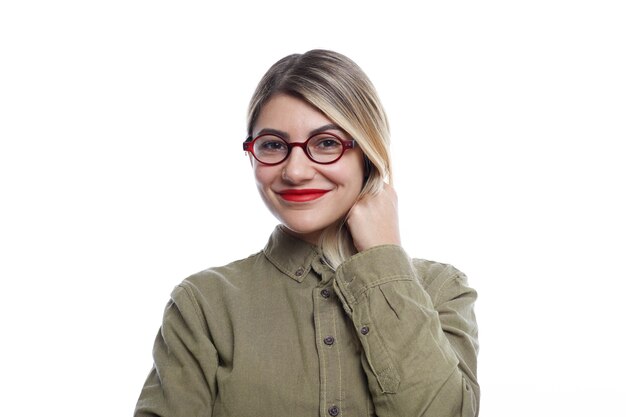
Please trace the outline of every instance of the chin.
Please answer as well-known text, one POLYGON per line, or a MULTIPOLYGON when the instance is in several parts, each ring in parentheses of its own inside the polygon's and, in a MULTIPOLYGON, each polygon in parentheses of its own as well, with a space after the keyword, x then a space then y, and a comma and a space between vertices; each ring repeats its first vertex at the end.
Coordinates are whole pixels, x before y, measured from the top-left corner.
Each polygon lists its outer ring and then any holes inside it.
POLYGON ((279 219, 284 227, 292 234, 297 236, 306 241, 313 244, 318 244, 318 239, 323 231, 329 225, 323 224, 316 224, 297 222, 290 222, 283 219, 279 219))
POLYGON ((281 223, 288 229, 294 233, 304 235, 309 235, 321 233, 321 231, 324 229, 319 227, 306 226, 285 222, 281 223))

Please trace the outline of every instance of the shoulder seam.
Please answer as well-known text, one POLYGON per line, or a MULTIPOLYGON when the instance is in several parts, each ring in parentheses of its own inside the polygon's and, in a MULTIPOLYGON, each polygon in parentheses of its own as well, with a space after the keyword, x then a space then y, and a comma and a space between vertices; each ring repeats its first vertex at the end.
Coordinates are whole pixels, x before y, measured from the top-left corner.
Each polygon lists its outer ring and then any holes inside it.
MULTIPOLYGON (((196 299, 193 295, 191 289, 187 288, 188 286, 185 280, 176 287, 184 291, 185 294, 191 303, 197 319, 199 323, 203 323, 204 320, 202 319, 203 315, 201 314, 201 310, 196 299)), ((203 326, 203 328, 206 333, 206 325, 203 326)), ((208 332, 207 335, 208 337, 208 332)))

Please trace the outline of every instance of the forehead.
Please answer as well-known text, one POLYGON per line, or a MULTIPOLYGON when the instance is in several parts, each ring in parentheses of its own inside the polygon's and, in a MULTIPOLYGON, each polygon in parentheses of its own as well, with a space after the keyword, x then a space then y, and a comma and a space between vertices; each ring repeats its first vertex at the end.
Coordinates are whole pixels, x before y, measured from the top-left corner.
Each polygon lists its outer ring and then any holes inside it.
POLYGON ((331 120, 315 107, 303 100, 295 97, 284 94, 279 94, 270 98, 262 107, 253 129, 253 134, 256 135, 263 129, 273 129, 287 133, 291 136, 299 136, 308 134, 321 126, 330 125, 335 128, 338 128, 331 120))

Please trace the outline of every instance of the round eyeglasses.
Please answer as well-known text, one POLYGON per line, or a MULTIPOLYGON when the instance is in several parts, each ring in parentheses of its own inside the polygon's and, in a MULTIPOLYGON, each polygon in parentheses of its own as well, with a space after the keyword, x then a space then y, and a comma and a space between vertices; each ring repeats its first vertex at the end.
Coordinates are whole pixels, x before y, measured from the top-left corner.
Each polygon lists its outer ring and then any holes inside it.
POLYGON ((265 165, 276 165, 281 163, 287 159, 294 147, 298 147, 302 148, 309 159, 315 163, 324 164, 330 164, 335 162, 341 158, 346 150, 355 148, 356 140, 344 140, 332 133, 327 132, 323 132, 312 135, 304 142, 288 142, 281 137, 274 134, 262 134, 254 138, 250 137, 243 143, 243 147, 244 151, 250 152, 256 160, 265 165))

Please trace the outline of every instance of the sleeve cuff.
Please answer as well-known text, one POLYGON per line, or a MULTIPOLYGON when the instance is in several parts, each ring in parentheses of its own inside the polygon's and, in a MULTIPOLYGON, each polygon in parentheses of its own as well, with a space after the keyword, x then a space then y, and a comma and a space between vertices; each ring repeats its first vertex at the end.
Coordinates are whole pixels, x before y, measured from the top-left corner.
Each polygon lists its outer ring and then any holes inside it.
POLYGON ((337 269, 335 283, 344 299, 350 306, 358 302, 360 297, 369 289, 392 281, 413 280, 415 275, 410 259, 402 247, 395 245, 381 245, 356 254, 340 265, 337 269))

